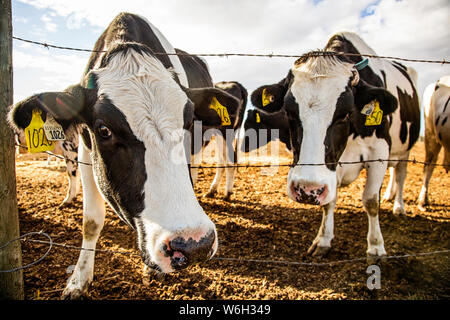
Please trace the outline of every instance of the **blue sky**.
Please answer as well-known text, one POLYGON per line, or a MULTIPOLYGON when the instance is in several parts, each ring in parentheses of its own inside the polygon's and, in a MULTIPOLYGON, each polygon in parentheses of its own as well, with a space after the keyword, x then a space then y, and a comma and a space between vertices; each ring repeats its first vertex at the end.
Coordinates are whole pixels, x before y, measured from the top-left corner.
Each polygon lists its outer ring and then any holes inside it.
MULTIPOLYGON (((385 0, 338 1, 326 0, 283 1, 263 0, 231 0, 227 1, 211 0, 173 0, 159 1, 155 0, 101 1, 82 0, 74 1, 46 0, 12 0, 13 34, 19 37, 64 46, 91 49, 99 36, 113 18, 122 10, 143 15, 160 29, 172 45, 192 53, 221 53, 225 52, 301 54, 324 46, 331 34, 343 30, 356 31, 380 55, 442 60, 450 60, 450 2, 446 0, 411 0, 407 1, 385 0)), ((90 54, 45 48, 15 40, 13 49, 14 79, 14 99, 17 101, 37 92, 61 90, 79 81, 90 54)), ((277 82, 286 75, 296 58, 247 58, 243 57, 207 58, 214 81, 233 80, 241 82, 250 92, 260 85, 277 82)), ((450 74, 450 66, 410 63, 419 73, 419 94, 422 95, 425 86, 445 74, 450 74)))

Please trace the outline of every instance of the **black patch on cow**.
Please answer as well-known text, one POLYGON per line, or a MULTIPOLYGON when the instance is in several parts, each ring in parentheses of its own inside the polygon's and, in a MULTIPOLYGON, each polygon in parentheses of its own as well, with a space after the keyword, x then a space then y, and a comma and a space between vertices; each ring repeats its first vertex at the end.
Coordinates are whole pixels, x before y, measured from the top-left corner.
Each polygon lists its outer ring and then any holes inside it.
MULTIPOLYGON (((94 50, 99 52, 93 52, 89 60, 85 73, 92 69, 98 60, 103 54, 101 51, 115 43, 127 43, 127 42, 140 44, 140 46, 134 46, 133 49, 138 50, 143 50, 146 52, 161 53, 165 52, 164 48, 155 34, 149 25, 145 20, 134 14, 126 13, 120 13, 109 25, 96 42, 94 46, 94 50)), ((173 66, 168 55, 155 55, 156 58, 161 61, 165 68, 172 68, 173 66)))
POLYGON ((245 135, 241 150, 247 153, 255 149, 250 147, 260 148, 276 138, 272 134, 271 130, 278 130, 278 137, 281 142, 285 144, 287 149, 291 150, 291 146, 288 119, 284 110, 274 113, 261 113, 254 109, 247 110, 247 117, 244 123, 244 131, 246 132, 251 129, 255 130, 257 134, 256 135, 257 141, 256 146, 250 144, 250 139, 249 135, 245 135), (260 139, 259 130, 267 130, 267 141, 261 141, 260 139), (259 122, 257 122, 257 114, 259 114, 259 122))
POLYGON ((445 112, 450 100, 450 96, 449 96, 444 106, 443 113, 445 113, 445 112))
POLYGON ((196 88, 211 87, 213 86, 213 82, 208 70, 207 66, 203 60, 198 57, 194 55, 188 55, 185 51, 175 48, 175 52, 180 55, 178 56, 183 67, 186 73, 188 82, 189 88, 196 88))
POLYGON ((447 117, 445 117, 441 124, 441 126, 444 126, 447 120, 447 117))
POLYGON ((289 126, 290 138, 290 143, 292 147, 294 157, 293 158, 293 164, 297 164, 299 160, 301 145, 303 138, 303 127, 299 115, 299 107, 293 95, 290 90, 289 90, 284 100, 284 103, 287 117, 289 126))
POLYGON ((251 101, 254 106, 259 110, 263 112, 268 112, 270 113, 278 111, 283 107, 284 98, 294 78, 291 70, 289 70, 287 76, 276 84, 262 86, 258 88, 252 93, 251 97, 251 101), (265 106, 262 105, 262 94, 265 89, 265 94, 273 96, 273 101, 265 106))
POLYGON ((135 227, 134 222, 136 217, 138 217, 144 208, 144 184, 147 178, 144 155, 146 150, 144 144, 135 137, 123 113, 116 107, 112 103, 108 98, 104 97, 94 106, 94 114, 95 122, 90 128, 93 137, 92 146, 95 150, 92 153, 93 167, 98 183, 99 188, 106 199, 120 217, 131 226, 135 227), (107 127, 112 131, 112 135, 107 139, 102 138, 98 133, 98 128, 102 125, 107 127))
POLYGON ((413 95, 411 96, 399 88, 397 86, 397 93, 399 102, 401 123, 400 135, 400 139, 404 144, 409 134, 409 139, 408 150, 410 150, 414 144, 418 139, 420 131, 420 109, 418 96, 414 84, 411 79, 405 68, 399 63, 393 63, 394 67, 396 67, 409 82, 411 86, 413 91, 413 95), (407 122, 410 122, 409 132, 408 133, 407 122))
MULTIPOLYGON (((355 48, 353 44, 342 35, 337 34, 330 38, 323 51, 342 52, 356 54, 360 54, 360 52, 355 48)), ((376 75, 370 67, 366 67, 358 71, 361 78, 365 80, 369 84, 378 87, 385 87, 385 79, 382 80, 378 75, 376 75)), ((336 57, 342 61, 347 62, 355 64, 363 60, 365 57, 357 56, 347 56, 341 55, 336 57)))
POLYGON ((436 118, 435 122, 435 126, 437 126, 440 119, 440 115, 436 118))
POLYGON ((77 174, 77 170, 73 170, 71 173, 71 174, 74 178, 77 174))

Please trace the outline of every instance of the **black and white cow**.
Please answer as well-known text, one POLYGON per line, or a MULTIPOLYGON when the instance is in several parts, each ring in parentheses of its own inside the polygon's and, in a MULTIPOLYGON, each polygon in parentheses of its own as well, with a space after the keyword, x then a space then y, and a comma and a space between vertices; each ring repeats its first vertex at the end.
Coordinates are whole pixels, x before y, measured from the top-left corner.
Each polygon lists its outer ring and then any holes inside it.
MULTIPOLYGON (((215 97, 222 105, 238 109, 239 101, 219 88, 189 88, 188 78, 190 71, 184 69, 177 55, 156 55, 161 52, 175 53, 174 49, 158 29, 145 19, 134 14, 120 13, 110 24, 97 41, 85 71, 85 76, 80 84, 72 86, 61 92, 47 92, 34 95, 14 105, 9 115, 10 121, 14 126, 23 130, 30 123, 32 109, 41 109, 44 122, 49 112, 67 132, 82 127, 78 159, 91 165, 79 164, 83 189, 83 248, 94 249, 104 223, 105 213, 105 199, 124 222, 136 230, 138 246, 145 264, 150 268, 159 272, 168 273, 207 259, 214 255, 219 245, 215 226, 200 206, 192 188, 185 154, 181 155, 182 160, 175 158, 173 150, 183 145, 184 129, 191 129, 195 117, 200 120, 203 113, 196 113, 197 108, 204 109, 215 97)), ((94 262, 94 251, 82 250, 74 271, 63 293, 65 298, 78 298, 85 294, 93 278, 94 262)))
POLYGON ((272 141, 278 140, 285 144, 287 150, 291 151, 291 146, 288 120, 284 111, 282 110, 272 113, 263 112, 253 109, 247 110, 247 117, 244 123, 244 136, 241 145, 241 151, 246 153, 257 149, 272 141), (264 134, 260 134, 261 130, 265 130, 264 134))
MULTIPOLYGON (((225 200, 229 199, 232 193, 235 172, 237 168, 223 168, 224 165, 231 165, 237 163, 237 154, 235 138, 238 131, 241 126, 247 102, 248 93, 244 86, 235 81, 223 81, 215 84, 214 87, 221 89, 238 99, 240 103, 237 108, 231 107, 227 107, 227 111, 229 119, 229 124, 224 123, 216 111, 212 111, 211 106, 205 104, 202 108, 195 108, 195 116, 202 119, 201 128, 194 125, 191 129, 191 166, 190 171, 193 184, 196 183, 198 176, 198 168, 195 167, 201 164, 202 152, 214 135, 218 154, 217 169, 215 177, 208 191, 208 193, 203 196, 212 197, 217 194, 217 189, 223 176, 224 169, 226 172, 226 181, 225 200)), ((189 88, 208 87, 213 86, 213 82, 209 72, 208 64, 200 57, 193 55, 188 55, 186 52, 179 49, 175 49, 185 70, 189 70, 188 77, 189 88)))
MULTIPOLYGON (((363 59, 358 56, 334 56, 334 52, 369 54, 376 54, 356 33, 345 32, 332 35, 325 47, 322 56, 311 54, 297 60, 286 78, 277 84, 259 87, 252 94, 252 100, 259 109, 271 112, 283 109, 288 117, 295 166, 290 169, 287 181, 287 192, 289 197, 297 202, 317 204, 323 207, 323 218, 319 231, 307 253, 323 256, 331 247, 331 241, 334 236, 333 214, 336 203, 338 186, 347 185, 356 179, 362 169, 366 168, 367 178, 362 197, 364 208, 368 215, 369 224, 367 240, 369 256, 380 256, 386 253, 378 218, 380 190, 388 164, 387 162, 358 163, 338 166, 336 162, 341 161, 353 162, 382 159, 401 160, 408 159, 410 150, 419 136, 420 122, 420 109, 414 82, 409 73, 414 74, 413 70, 397 63, 382 59, 368 59, 368 66, 359 70, 354 66, 363 59), (372 107, 371 117, 361 114, 372 107), (380 114, 378 108, 384 113, 373 123, 372 118, 380 114), (325 165, 301 165, 299 164, 327 164, 325 165)), ((394 214, 405 213, 402 194, 406 171, 406 162, 390 161, 389 166, 394 166, 394 182, 386 197, 390 198, 395 195, 394 214)))
MULTIPOLYGON (((66 137, 66 141, 54 141, 55 149, 50 153, 61 156, 65 158, 66 170, 67 175, 68 179, 68 187, 66 195, 63 201, 59 206, 61 208, 65 206, 70 205, 76 197, 80 190, 80 177, 78 167, 78 135, 73 135, 70 137, 66 137)), ((16 142, 18 150, 24 147, 26 143, 25 136, 22 131, 16 134, 16 142)), ((48 156, 47 164, 50 164, 51 155, 48 156)))
MULTIPOLYGON (((430 84, 426 89, 424 93, 423 100, 425 123, 425 162, 433 163, 437 162, 438 156, 442 147, 444 148, 444 159, 443 164, 449 166, 450 164, 450 76, 444 76, 435 83, 430 84)), ((419 208, 423 211, 428 203, 428 186, 435 166, 431 165, 425 165, 423 175, 423 183, 418 200, 419 208)), ((450 167, 445 167, 447 173, 450 167)))

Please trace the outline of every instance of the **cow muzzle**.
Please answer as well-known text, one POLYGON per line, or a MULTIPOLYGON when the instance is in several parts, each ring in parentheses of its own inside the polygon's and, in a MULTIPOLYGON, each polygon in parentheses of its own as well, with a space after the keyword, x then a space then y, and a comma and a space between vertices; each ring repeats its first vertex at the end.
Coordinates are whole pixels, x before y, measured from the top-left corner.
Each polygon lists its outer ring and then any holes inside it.
POLYGON ((205 261, 212 257, 216 249, 216 237, 215 232, 211 231, 210 232, 197 240, 191 237, 188 238, 180 236, 173 238, 175 239, 168 240, 163 244, 162 249, 164 256, 170 259, 170 266, 175 270, 181 270, 193 264, 205 261))

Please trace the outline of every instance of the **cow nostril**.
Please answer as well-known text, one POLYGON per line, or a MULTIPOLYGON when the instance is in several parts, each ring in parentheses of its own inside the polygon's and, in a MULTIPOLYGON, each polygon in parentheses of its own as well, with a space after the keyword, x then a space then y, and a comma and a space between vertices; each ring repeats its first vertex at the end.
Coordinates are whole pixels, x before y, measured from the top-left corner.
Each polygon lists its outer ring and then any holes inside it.
POLYGON ((188 265, 188 261, 186 257, 180 252, 179 251, 175 251, 171 257, 171 266, 175 269, 181 269, 187 266, 188 265))
POLYGON ((197 241, 192 238, 191 237, 187 240, 181 237, 178 237, 169 242, 169 246, 174 253, 171 257, 172 260, 179 257, 174 257, 176 252, 183 256, 183 259, 177 259, 177 261, 182 262, 183 267, 193 263, 202 261, 206 260, 212 256, 213 251, 213 247, 215 239, 215 233, 212 231, 197 241))

